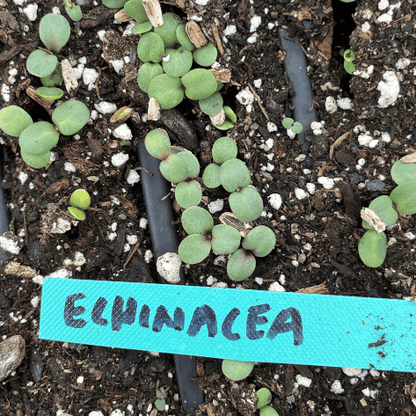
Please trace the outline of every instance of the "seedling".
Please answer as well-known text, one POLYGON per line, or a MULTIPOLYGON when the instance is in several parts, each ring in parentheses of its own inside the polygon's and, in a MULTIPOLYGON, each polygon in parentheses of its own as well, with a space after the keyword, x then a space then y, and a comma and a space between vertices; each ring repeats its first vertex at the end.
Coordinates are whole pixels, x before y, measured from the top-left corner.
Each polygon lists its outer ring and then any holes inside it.
POLYGON ((124 5, 124 9, 126 13, 138 22, 132 29, 132 33, 135 34, 144 33, 149 31, 154 27, 150 22, 141 0, 128 0, 124 5))
POLYGON ((298 122, 296 122, 291 118, 289 117, 287 117, 283 119, 282 123, 285 128, 292 131, 293 133, 298 134, 302 132, 303 128, 302 124, 298 122))
POLYGON ((70 0, 64 0, 65 5, 65 9, 70 18, 74 21, 78 21, 82 19, 82 12, 81 8, 72 1, 70 0))
POLYGON ((207 45, 201 47, 194 50, 193 53, 193 58, 195 62, 196 63, 201 66, 205 67, 209 67, 214 63, 217 58, 218 53, 217 49, 212 43, 208 43, 207 45))
POLYGON ((390 197, 394 203, 398 213, 404 215, 412 215, 416 213, 416 195, 415 191, 416 187, 416 180, 410 180, 412 181, 405 182, 399 185, 391 191, 390 197))
MULTIPOLYGON (((397 211, 393 207, 393 202, 391 198, 386 195, 382 195, 373 200, 368 207, 375 212, 385 224, 387 226, 394 224, 398 219, 398 215, 397 211)), ((363 228, 368 229, 373 229, 373 227, 367 222, 364 219, 362 223, 363 228)))
POLYGON ((40 168, 45 166, 49 163, 51 154, 50 150, 57 145, 59 138, 59 132, 65 135, 73 135, 83 128, 89 119, 90 113, 86 105, 79 101, 71 100, 59 105, 52 113, 52 120, 54 124, 44 121, 34 122, 29 114, 21 108, 16 106, 10 106, 3 108, 0 112, 0 128, 6 133, 19 138, 19 143, 23 160, 30 166, 34 168, 40 168))
POLYGON ((263 210, 263 203, 262 199, 260 195, 254 187, 250 186, 246 186, 246 187, 238 189, 229 196, 229 201, 230 207, 233 213, 242 221, 246 222, 250 222, 256 220, 261 214, 263 210))
POLYGON ((372 230, 368 230, 363 236, 360 240, 358 247, 359 255, 364 264, 369 267, 375 268, 381 266, 384 261, 386 256, 387 246, 387 238, 385 232, 378 233, 372 230))
POLYGON ((224 106, 222 110, 224 113, 224 120, 221 124, 217 124, 213 121, 213 117, 212 116, 210 117, 213 125, 218 129, 221 130, 228 130, 234 127, 234 125, 237 121, 237 117, 233 110, 229 107, 228 106, 224 106))
MULTIPOLYGON (((356 70, 356 66, 353 62, 355 59, 355 55, 353 51, 354 50, 348 49, 346 50, 345 50, 343 55, 344 59, 344 69, 350 74, 354 74, 352 73, 356 70)), ((349 2, 351 1, 347 1, 341 0, 345 2, 349 2)))
POLYGON ((89 196, 88 192, 82 189, 78 189, 72 193, 70 199, 70 205, 67 210, 78 220, 84 221, 86 217, 85 210, 87 210, 90 205, 91 201, 90 194, 89 196))
POLYGON ((231 380, 235 381, 239 381, 244 379, 250 375, 254 367, 254 363, 250 362, 239 361, 231 360, 224 359, 222 363, 222 368, 223 374, 231 380))
POLYGON ((265 388, 261 388, 256 392, 257 398, 257 409, 261 409, 262 407, 266 406, 270 403, 272 399, 272 395, 269 389, 265 388))
POLYGON ((398 185, 400 185, 406 182, 416 180, 416 163, 405 163, 400 160, 396 161, 391 168, 391 176, 394 182, 398 185))
POLYGON ((159 390, 156 391, 156 396, 157 398, 155 402, 156 408, 160 411, 164 411, 165 409, 165 401, 163 393, 159 390))
POLYGON ((264 406, 264 407, 260 409, 260 416, 279 416, 279 414, 270 406, 264 406))

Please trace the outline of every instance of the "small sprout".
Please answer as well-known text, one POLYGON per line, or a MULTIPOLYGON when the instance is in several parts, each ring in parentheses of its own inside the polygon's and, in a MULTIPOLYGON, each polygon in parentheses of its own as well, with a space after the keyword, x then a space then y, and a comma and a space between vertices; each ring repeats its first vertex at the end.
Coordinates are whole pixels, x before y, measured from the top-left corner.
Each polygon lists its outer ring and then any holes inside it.
POLYGON ((195 45, 191 42, 186 32, 186 28, 184 24, 181 24, 177 27, 176 32, 176 36, 179 43, 183 48, 187 50, 192 51, 195 49, 195 45))
POLYGON ((251 276, 255 269, 256 265, 256 260, 253 254, 248 250, 240 248, 231 255, 228 261, 227 266, 227 274, 231 280, 236 281, 242 281, 246 279, 251 276))
POLYGON ((40 39, 48 49, 57 54, 59 53, 61 49, 65 46, 68 41, 70 37, 70 26, 67 20, 62 15, 50 13, 44 16, 40 22, 39 31, 40 39))
POLYGON ((215 253, 223 255, 234 253, 238 249, 241 240, 241 236, 239 232, 233 226, 222 224, 220 224, 213 227, 212 232, 212 249, 215 253))
POLYGON ((169 137, 167 133, 164 129, 154 129, 147 134, 145 138, 145 145, 146 149, 149 153, 149 154, 155 158, 162 160, 166 159, 171 153, 171 143, 169 137))
POLYGON ((264 407, 260 409, 260 416, 279 416, 275 409, 274 409, 270 406, 264 406, 264 407))
POLYGON ((217 92, 215 92, 215 93, 208 97, 208 98, 201 100, 199 100, 199 105, 202 111, 206 114, 211 116, 219 113, 223 107, 223 99, 221 95, 217 92))
POLYGON ((7 134, 15 137, 19 137, 22 132, 30 125, 33 124, 33 120, 31 116, 24 110, 20 107, 14 105, 10 105, 0 110, 0 128, 7 134))
POLYGON ((293 133, 298 134, 301 132, 302 132, 303 128, 302 124, 298 122, 294 122, 293 118, 287 117, 282 121, 283 126, 287 129, 292 131, 293 133))
POLYGON ((181 47, 177 49, 167 48, 164 53, 169 56, 170 59, 162 62, 163 69, 167 75, 174 77, 181 77, 187 73, 188 73, 192 66, 192 53, 181 47))
POLYGON ((410 180, 412 181, 405 182, 394 188, 390 195, 390 197, 394 203, 398 213, 404 215, 412 215, 416 213, 416 191, 415 193, 416 185, 416 180, 410 180))
POLYGON ((254 367, 254 363, 250 362, 237 361, 224 359, 222 363, 222 368, 223 374, 231 380, 235 381, 239 381, 244 379, 249 376, 252 371, 254 367))
POLYGON ((144 34, 140 39, 138 43, 137 49, 137 53, 139 58, 142 62, 152 62, 157 63, 161 61, 164 53, 165 46, 162 39, 158 34, 153 32, 149 32, 144 34))
POLYGON ((37 89, 37 93, 42 97, 49 100, 55 100, 59 99, 63 96, 64 92, 64 91, 59 88, 53 87, 40 87, 37 89))
POLYGON ((202 100, 209 97, 216 91, 217 87, 217 82, 214 75, 209 71, 205 69, 201 68, 197 68, 190 71, 181 78, 182 83, 185 88, 185 94, 189 99, 196 100, 202 100))
POLYGON ((138 79, 137 77, 138 85, 141 90, 147 93, 149 85, 152 79, 159 75, 161 75, 164 73, 161 64, 147 62, 142 64, 138 72, 138 79))
POLYGON ((215 188, 219 187, 221 185, 220 174, 220 166, 214 163, 210 163, 205 169, 202 176, 202 180, 205 186, 212 189, 215 188))
POLYGON ((270 403, 272 399, 272 395, 269 389, 265 388, 260 388, 256 393, 258 401, 257 402, 257 409, 260 409, 270 403))
POLYGON ((199 175, 200 169, 200 165, 198 160, 194 154, 189 151, 182 151, 176 154, 186 163, 188 171, 187 176, 187 178, 195 178, 199 175))
POLYGON ((125 4, 128 1, 126 0, 102 0, 102 2, 106 7, 111 8, 122 8, 125 4))
POLYGON ((78 21, 82 19, 82 11, 80 7, 70 0, 65 0, 65 9, 70 18, 74 21, 78 21))
POLYGON ((226 189, 227 192, 234 192, 239 188, 243 188, 250 184, 251 179, 249 171, 245 163, 235 157, 226 161, 221 165, 220 170, 220 178, 222 186, 226 189))
POLYGON ((276 242, 276 238, 274 232, 269 228, 265 226, 260 225, 251 230, 243 241, 242 247, 247 250, 251 250, 254 255, 258 257, 264 257, 268 255, 274 248, 276 242))
POLYGON ((233 110, 228 106, 224 106, 223 108, 225 119, 222 123, 218 125, 212 120, 211 120, 216 128, 220 130, 227 130, 233 128, 235 123, 237 122, 237 117, 233 110))
MULTIPOLYGON (((398 220, 398 216, 397 212, 393 207, 393 202, 391 198, 385 194, 374 199, 369 205, 369 209, 375 212, 385 224, 385 226, 389 226, 393 224, 398 220)), ((363 228, 368 229, 374 229, 367 221, 363 220, 362 224, 363 228)))
POLYGON ((38 49, 30 54, 26 62, 26 66, 29 73, 36 76, 41 78, 45 78, 51 75, 56 69, 58 65, 58 60, 56 56, 45 51, 38 49))
POLYGON ((70 199, 70 205, 67 210, 77 219, 83 221, 86 217, 85 211, 90 205, 91 201, 90 196, 87 191, 82 189, 78 189, 72 193, 70 199))
POLYGON ((358 249, 359 255, 364 264, 368 267, 375 268, 381 266, 384 261, 386 256, 387 246, 387 238, 385 232, 378 233, 372 230, 368 230, 363 236, 359 242, 358 249))
POLYGON ((172 48, 178 41, 176 34, 177 27, 179 26, 181 22, 180 17, 172 13, 165 13, 162 15, 164 24, 158 27, 155 27, 154 32, 159 35, 162 39, 166 48, 172 48))
POLYGON ((356 66, 353 62, 355 59, 355 55, 353 51, 354 50, 348 49, 346 50, 345 50, 343 55, 344 57, 344 69, 350 74, 351 74, 356 70, 356 66))
POLYGON ((143 7, 142 0, 128 0, 124 5, 124 9, 127 14, 139 23, 143 23, 148 21, 149 19, 146 12, 145 8, 143 7))
POLYGON ((248 186, 240 190, 232 193, 229 197, 229 201, 230 207, 232 211, 241 221, 248 222, 256 220, 260 216, 263 209, 263 202, 261 196, 252 186, 248 186))
POLYGON ((153 97, 157 100, 159 104, 162 109, 169 109, 177 106, 182 101, 184 97, 184 93, 180 79, 176 77, 172 77, 166 74, 162 74, 157 76, 150 81, 148 89, 148 93, 149 97, 153 97))
POLYGON ((416 163, 405 163, 400 160, 393 164, 391 171, 391 176, 393 180, 397 185, 401 185, 403 183, 416 180, 416 163))
POLYGON ((202 208, 198 207, 192 207, 185 210, 182 215, 181 219, 183 228, 189 235, 196 234, 203 234, 210 230, 214 227, 214 222, 212 217, 210 213, 206 210, 202 208))
POLYGON ((170 154, 166 159, 162 160, 159 166, 160 171, 163 176, 167 180, 171 182, 176 183, 184 181, 187 175, 188 171, 187 165, 180 156, 174 154, 170 154))
POLYGON ((224 106, 223 109, 225 113, 227 119, 233 123, 236 123, 237 121, 237 117, 233 110, 228 106, 224 106))
POLYGON ((208 67, 212 65, 215 61, 217 58, 218 53, 217 49, 212 43, 208 43, 207 45, 201 47, 194 50, 193 53, 193 58, 196 63, 201 66, 208 67))
POLYGON ((60 132, 64 135, 69 136, 75 134, 79 131, 85 126, 88 121, 90 117, 90 113, 88 107, 83 103, 79 101, 75 100, 70 100, 61 104, 56 108, 52 114, 52 120, 54 124, 58 127, 60 132))
POLYGON ((177 203, 183 208, 189 208, 193 206, 197 206, 200 202, 202 197, 202 192, 201 188, 199 184, 196 180, 188 181, 184 181, 177 184, 175 191, 175 198, 177 203))
POLYGON ((157 398, 155 402, 156 408, 160 411, 164 411, 165 409, 165 401, 163 393, 159 390, 156 391, 156 396, 157 398))
POLYGON ((225 136, 220 138, 215 141, 212 150, 212 155, 213 159, 216 164, 220 165, 227 161, 231 159, 236 158, 238 151, 235 141, 230 138, 225 136))

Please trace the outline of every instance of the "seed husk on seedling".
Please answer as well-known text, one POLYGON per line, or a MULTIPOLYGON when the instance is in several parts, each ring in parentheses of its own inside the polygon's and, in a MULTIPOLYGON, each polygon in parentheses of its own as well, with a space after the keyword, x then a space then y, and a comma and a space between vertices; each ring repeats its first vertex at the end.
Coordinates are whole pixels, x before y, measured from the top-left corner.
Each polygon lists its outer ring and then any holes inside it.
POLYGON ((65 9, 70 18, 74 21, 78 21, 82 19, 82 9, 70 0, 65 0, 65 9))
POLYGON ((230 207, 232 211, 241 221, 248 222, 256 220, 260 216, 263 209, 263 202, 261 196, 252 186, 248 186, 240 190, 232 193, 229 197, 229 201, 230 207))
POLYGON ((221 137, 215 141, 212 150, 212 155, 213 159, 216 164, 220 165, 227 161, 231 159, 236 158, 238 151, 235 141, 230 138, 225 136, 226 137, 221 137))
POLYGON ((220 171, 220 177, 221 183, 227 192, 233 192, 239 188, 243 188, 250 184, 251 179, 249 171, 245 163, 240 160, 236 158, 228 159, 228 160, 221 164, 220 171))
POLYGON ((225 120, 219 124, 214 123, 212 117, 210 117, 213 124, 217 129, 222 130, 227 130, 233 128, 237 120, 237 117, 233 110, 228 106, 224 106, 223 109, 225 120))
POLYGON ((378 233, 372 230, 368 230, 359 241, 358 248, 359 255, 364 264, 368 267, 375 268, 381 266, 385 259, 387 250, 387 238, 385 233, 383 232, 378 233))
POLYGON ((249 376, 252 371, 254 367, 254 363, 250 362, 239 361, 231 360, 224 359, 222 363, 222 370, 225 376, 234 381, 239 381, 244 379, 249 376))
POLYGON ((269 389, 265 388, 260 388, 256 393, 258 401, 257 402, 257 409, 259 409, 267 405, 271 402, 272 398, 272 395, 269 389))
POLYGON ((199 100, 199 105, 202 111, 206 114, 211 116, 219 113, 221 110, 223 106, 223 99, 221 95, 217 92, 215 92, 215 93, 208 97, 208 98, 201 100, 199 100))
POLYGON ((344 69, 350 74, 351 74, 356 70, 356 66, 353 62, 355 59, 355 55, 353 51, 354 50, 348 49, 346 50, 345 50, 343 55, 344 57, 344 69))
POLYGON ((41 19, 39 27, 39 35, 41 40, 48 49, 54 53, 58 54, 62 48, 66 45, 70 37, 70 26, 67 20, 62 15, 50 13, 46 15, 41 19))
POLYGON ((149 153, 149 154, 155 158, 162 160, 166 159, 171 153, 171 144, 170 139, 167 133, 164 129, 154 129, 147 134, 145 138, 145 145, 146 149, 149 153))
MULTIPOLYGON (((385 226, 389 226, 395 223, 398 219, 398 215, 397 211, 393 207, 393 202, 391 198, 387 195, 383 195, 376 198, 370 203, 369 208, 375 212, 385 224, 385 226)), ((363 228, 368 229, 372 229, 371 225, 363 219, 362 224, 363 228)))
POLYGON ((251 276, 255 269, 256 265, 256 260, 253 254, 248 250, 243 249, 245 248, 240 248, 231 255, 228 261, 227 266, 227 274, 231 280, 236 281, 242 281, 246 279, 251 276))

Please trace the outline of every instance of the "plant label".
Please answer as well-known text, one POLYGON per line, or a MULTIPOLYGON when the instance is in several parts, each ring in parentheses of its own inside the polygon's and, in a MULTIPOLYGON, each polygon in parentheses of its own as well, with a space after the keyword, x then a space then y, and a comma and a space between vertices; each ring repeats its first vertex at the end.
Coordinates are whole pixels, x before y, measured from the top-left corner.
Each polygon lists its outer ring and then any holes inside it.
POLYGON ((207 287, 84 280, 59 279, 47 278, 43 285, 39 338, 58 341, 169 353, 256 362, 268 362, 416 372, 416 352, 414 346, 416 335, 416 303, 404 300, 367 298, 231 289, 219 289, 207 287))

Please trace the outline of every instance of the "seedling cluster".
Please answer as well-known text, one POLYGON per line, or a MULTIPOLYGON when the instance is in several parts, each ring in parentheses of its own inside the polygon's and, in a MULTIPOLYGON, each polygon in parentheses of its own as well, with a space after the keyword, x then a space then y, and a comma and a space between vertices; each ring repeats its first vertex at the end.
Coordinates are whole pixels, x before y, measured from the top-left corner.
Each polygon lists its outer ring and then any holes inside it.
POLYGON ((370 203, 369 208, 361 210, 361 216, 363 219, 362 226, 367 230, 361 239, 358 245, 359 256, 366 266, 374 268, 381 266, 385 260, 387 249, 387 237, 384 231, 389 226, 394 224, 398 219, 398 215, 412 215, 416 213, 416 194, 414 191, 416 188, 416 166, 413 155, 406 156, 394 163, 391 169, 391 175, 393 180, 398 186, 393 189, 389 196, 383 195, 376 198, 370 203))
POLYGON ((287 130, 291 130, 294 134, 298 134, 302 132, 303 128, 302 124, 300 122, 296 122, 291 118, 289 117, 287 117, 283 119, 282 124, 287 130))
POLYGON ((233 127, 237 117, 230 108, 223 105, 223 99, 219 91, 223 84, 217 81, 213 73, 208 69, 217 59, 218 51, 214 44, 208 42, 195 22, 190 22, 183 24, 180 17, 172 13, 157 14, 159 4, 153 2, 138 0, 104 0, 103 3, 108 7, 115 8, 124 7, 124 11, 137 22, 131 33, 141 35, 137 48, 137 54, 142 63, 139 69, 137 81, 140 89, 147 93, 149 97, 156 100, 161 109, 171 109, 181 103, 185 96, 190 99, 198 101, 201 111, 209 116, 213 124, 222 131, 233 127), (191 30, 195 30, 199 36, 191 40, 188 35, 191 30))
MULTIPOLYGON (((182 260, 189 264, 195 264, 204 260, 211 251, 221 255, 230 255, 227 266, 227 274, 233 281, 242 281, 249 277, 256 268, 256 257, 265 257, 272 251, 275 245, 275 235, 272 230, 265 226, 258 226, 252 229, 242 238, 239 230, 228 224, 222 224, 214 225, 214 220, 208 211, 198 206, 202 197, 202 191, 199 178, 200 166, 196 157, 190 151, 180 151, 172 146, 167 132, 162 129, 155 129, 148 133, 145 139, 145 147, 152 156, 161 160, 160 165, 160 170, 165 179, 176 184, 175 191, 175 199, 179 206, 185 209, 182 215, 182 224, 188 235, 179 245, 178 253, 182 260)), ((202 176, 202 182, 208 188, 215 188, 221 185, 229 194, 229 205, 235 217, 241 222, 247 223, 255 220, 261 215, 263 208, 262 198, 255 188, 250 185, 251 179, 248 169, 242 161, 236 158, 237 154, 237 147, 234 141, 228 137, 220 137, 213 145, 212 154, 214 162, 207 166, 202 176)))
POLYGON ((86 216, 85 211, 89 208, 91 201, 90 196, 88 192, 82 189, 77 189, 71 194, 70 199, 70 205, 68 209, 72 216, 81 221, 85 220, 86 216))

